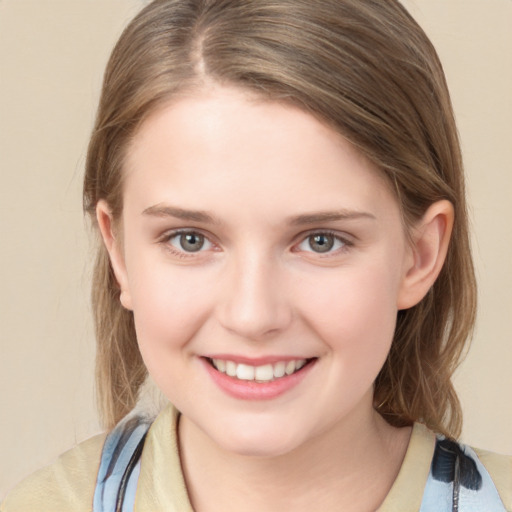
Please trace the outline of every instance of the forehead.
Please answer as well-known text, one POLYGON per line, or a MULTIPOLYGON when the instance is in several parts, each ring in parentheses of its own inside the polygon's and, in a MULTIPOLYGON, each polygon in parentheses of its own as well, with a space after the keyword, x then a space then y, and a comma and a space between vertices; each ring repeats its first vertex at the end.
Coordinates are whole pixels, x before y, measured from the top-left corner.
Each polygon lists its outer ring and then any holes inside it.
POLYGON ((375 201, 377 197, 390 195, 388 183, 375 166, 338 133, 308 113, 289 104, 262 99, 254 94, 226 87, 214 87, 201 92, 181 97, 153 113, 144 123, 134 138, 128 151, 125 166, 125 200, 143 193, 156 204, 157 200, 207 202, 216 194, 231 196, 231 202, 236 204, 238 196, 252 191, 251 197, 244 197, 241 206, 247 208, 270 195, 284 204, 295 197, 312 203, 311 207, 359 208, 375 201))

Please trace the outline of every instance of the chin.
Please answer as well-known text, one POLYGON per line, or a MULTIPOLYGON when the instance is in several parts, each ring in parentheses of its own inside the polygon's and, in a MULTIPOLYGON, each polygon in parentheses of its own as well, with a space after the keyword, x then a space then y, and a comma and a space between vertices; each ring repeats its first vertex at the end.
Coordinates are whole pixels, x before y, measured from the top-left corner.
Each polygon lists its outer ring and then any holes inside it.
POLYGON ((233 430, 228 428, 224 429, 221 436, 212 437, 214 441, 219 446, 225 451, 245 457, 266 458, 278 457, 291 452, 299 446, 302 442, 285 430, 275 426, 271 429, 259 428, 256 423, 250 428, 233 430))

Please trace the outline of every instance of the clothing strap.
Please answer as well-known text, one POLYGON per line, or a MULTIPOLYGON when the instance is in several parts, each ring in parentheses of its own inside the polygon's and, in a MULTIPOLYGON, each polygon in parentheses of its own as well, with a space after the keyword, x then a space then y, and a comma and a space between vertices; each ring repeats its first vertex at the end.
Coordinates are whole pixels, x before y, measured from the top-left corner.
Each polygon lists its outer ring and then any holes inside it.
POLYGON ((146 435, 152 421, 142 416, 127 416, 108 434, 103 448, 97 480, 93 503, 93 512, 132 512, 134 507, 135 493, 140 467, 140 459, 146 435))
MULTIPOLYGON (((474 451, 469 447, 438 436, 430 471, 419 512, 506 512, 506 509, 489 474, 474 451)), ((128 415, 107 436, 103 449, 98 473, 93 505, 93 512, 133 512, 137 485, 140 472, 140 460, 146 435, 153 420, 139 415, 128 415)))
POLYGON ((470 447, 439 436, 437 439, 430 472, 424 492, 420 512, 506 512, 506 509, 488 472, 475 453, 470 447))

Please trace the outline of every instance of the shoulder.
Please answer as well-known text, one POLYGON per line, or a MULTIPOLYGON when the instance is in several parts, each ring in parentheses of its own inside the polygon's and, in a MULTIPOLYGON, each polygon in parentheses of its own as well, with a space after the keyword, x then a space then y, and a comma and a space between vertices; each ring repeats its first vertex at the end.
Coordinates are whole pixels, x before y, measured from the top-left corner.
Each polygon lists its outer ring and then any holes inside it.
POLYGON ((405 457, 397 478, 379 512, 395 512, 399 510, 411 510, 423 512, 447 512, 455 509, 455 504, 461 512, 512 512, 512 457, 475 449, 463 444, 438 436, 424 425, 415 423, 405 457))
POLYGON ((512 512, 512 456, 502 455, 487 451, 475 448, 474 451, 479 459, 490 475, 507 510, 507 512, 512 512))
POLYGON ((437 439, 430 472, 423 498, 421 512, 425 512, 450 510, 457 505, 457 510, 472 512, 483 510, 487 510, 495 512, 512 512, 512 469, 510 457, 474 449, 466 445, 439 436, 437 439), (440 507, 441 503, 446 504, 445 508, 440 507))
POLYGON ((81 443, 61 456, 56 462, 34 473, 15 487, 0 506, 0 512, 68 512, 72 510, 76 512, 91 511, 93 497, 101 454, 106 434, 101 434, 81 443))

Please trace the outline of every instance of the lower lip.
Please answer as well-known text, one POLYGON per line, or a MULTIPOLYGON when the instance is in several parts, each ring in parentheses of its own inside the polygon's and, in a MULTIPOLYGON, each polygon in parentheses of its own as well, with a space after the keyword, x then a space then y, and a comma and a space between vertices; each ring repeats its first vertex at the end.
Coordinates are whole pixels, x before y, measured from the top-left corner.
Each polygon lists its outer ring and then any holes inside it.
POLYGON ((208 373, 220 389, 229 395, 235 398, 245 400, 269 400, 284 394, 298 385, 307 375, 315 364, 316 360, 311 361, 298 371, 291 375, 279 378, 275 380, 267 382, 263 382, 240 380, 229 376, 217 370, 205 359, 202 360, 208 373))

